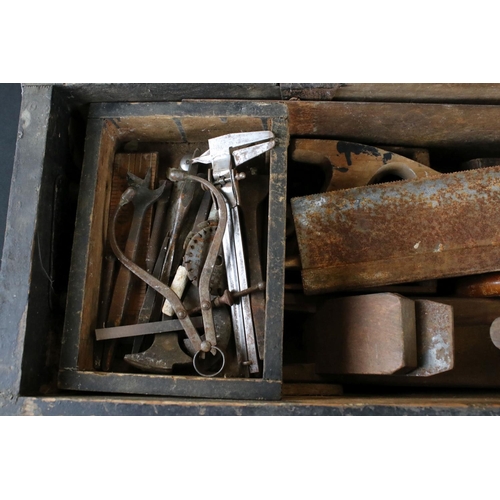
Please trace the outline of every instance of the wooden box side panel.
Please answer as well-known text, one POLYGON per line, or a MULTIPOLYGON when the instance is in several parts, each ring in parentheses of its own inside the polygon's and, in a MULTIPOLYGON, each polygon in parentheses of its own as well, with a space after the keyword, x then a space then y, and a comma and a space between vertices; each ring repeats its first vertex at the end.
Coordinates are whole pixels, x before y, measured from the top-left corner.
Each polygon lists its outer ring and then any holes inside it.
POLYGON ((110 197, 112 164, 117 144, 117 128, 108 120, 90 120, 87 132, 84 161, 78 207, 71 265, 61 361, 61 367, 72 369, 92 369, 92 348, 93 342, 90 336, 95 327, 98 305, 104 239, 103 234, 107 221, 107 203, 110 197))
MULTIPOLYGON (((77 224, 64 338, 65 345, 61 365, 62 372, 73 371, 92 371, 93 335, 97 315, 102 257, 113 160, 114 154, 121 143, 132 140, 152 142, 200 142, 219 135, 244 131, 272 129, 278 139, 277 146, 270 155, 270 183, 269 209, 273 216, 268 231, 269 241, 274 243, 268 245, 267 292, 265 357, 263 379, 281 381, 281 363, 283 320, 283 293, 286 175, 286 152, 288 144, 288 128, 286 106, 273 104, 250 105, 250 110, 257 110, 257 116, 245 116, 237 103, 192 105, 181 106, 170 103, 155 103, 159 106, 141 110, 138 105, 131 106, 120 103, 116 112, 115 106, 99 105, 92 110, 85 154, 84 171, 77 224), (176 115, 164 116, 160 113, 176 111, 176 115), (204 114, 195 117, 196 112, 204 114)), ((130 384, 130 377, 116 379, 130 384)), ((141 380, 150 375, 142 374, 141 380)))

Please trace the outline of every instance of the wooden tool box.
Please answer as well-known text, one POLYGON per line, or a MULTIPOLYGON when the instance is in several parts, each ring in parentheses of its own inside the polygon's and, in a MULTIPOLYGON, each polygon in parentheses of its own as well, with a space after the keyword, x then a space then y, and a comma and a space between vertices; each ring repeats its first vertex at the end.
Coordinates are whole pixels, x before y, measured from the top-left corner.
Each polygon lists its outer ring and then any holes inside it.
MULTIPOLYGON (((452 171, 452 165, 475 157, 500 156, 500 85, 265 84, 155 85, 142 84, 24 85, 17 146, 0 280, 0 414, 331 414, 500 414, 500 378, 489 392, 480 386, 470 390, 440 386, 418 391, 405 387, 396 391, 377 384, 336 395, 317 397, 329 391, 289 392, 288 382, 314 382, 307 369, 286 370, 304 363, 298 317, 284 311, 283 288, 284 216, 287 139, 302 138, 338 139, 373 145, 429 149, 432 163, 452 171), (98 291, 98 275, 102 253, 99 229, 103 213, 95 210, 105 199, 96 186, 98 172, 82 166, 84 157, 108 157, 100 164, 99 178, 109 175, 109 163, 117 136, 148 139, 168 132, 169 119, 209 115, 235 118, 227 120, 213 119, 224 133, 241 130, 241 115, 261 127, 264 120, 276 118, 275 129, 280 139, 272 194, 268 252, 279 266, 268 294, 265 366, 262 379, 238 381, 166 381, 166 390, 157 389, 165 380, 157 375, 133 377, 131 391, 122 386, 123 375, 94 373, 85 356, 95 300, 84 300, 98 291), (263 401, 279 397, 284 366, 284 394, 293 394, 276 401, 263 401), (147 384, 158 384, 153 396, 148 396, 147 384), (259 385, 270 388, 263 391, 246 387, 259 385), (69 280, 71 250, 73 254, 72 276, 69 280), (179 393, 168 388, 178 382, 179 393), (64 319, 69 326, 63 335, 64 319), (85 216, 88 230, 80 217, 85 216)), ((487 353, 488 365, 500 375, 500 351, 487 353)), ((500 300, 491 299, 492 316, 500 316, 500 300)), ((188 130, 198 134, 203 128, 197 120, 188 130)))

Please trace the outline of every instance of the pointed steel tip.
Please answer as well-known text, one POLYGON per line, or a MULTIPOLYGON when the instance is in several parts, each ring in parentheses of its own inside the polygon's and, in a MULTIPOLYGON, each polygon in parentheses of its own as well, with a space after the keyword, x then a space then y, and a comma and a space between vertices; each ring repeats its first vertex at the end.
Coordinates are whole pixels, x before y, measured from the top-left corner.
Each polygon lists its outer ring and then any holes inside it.
POLYGON ((127 173, 127 178, 129 185, 144 185, 149 186, 151 180, 152 173, 152 169, 151 165, 148 169, 146 174, 144 178, 141 178, 133 173, 129 171, 127 173))

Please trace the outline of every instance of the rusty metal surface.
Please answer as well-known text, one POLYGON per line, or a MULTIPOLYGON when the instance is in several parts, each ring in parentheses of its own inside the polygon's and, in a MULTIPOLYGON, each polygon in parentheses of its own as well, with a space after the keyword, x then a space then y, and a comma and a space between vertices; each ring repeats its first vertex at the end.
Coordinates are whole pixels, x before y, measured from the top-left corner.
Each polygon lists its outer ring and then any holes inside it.
POLYGON ((315 316, 314 324, 315 328, 315 358, 318 373, 329 374, 357 374, 390 375, 396 373, 405 373, 417 368, 417 351, 414 301, 396 294, 370 294, 332 299, 324 303, 315 316))
POLYGON ((317 293, 482 273, 499 270, 498 249, 500 242, 500 213, 498 209, 500 186, 500 167, 495 167, 443 175, 437 178, 395 182, 315 195, 292 199, 292 208, 303 269, 302 274, 305 293, 317 293))
POLYGON ((457 296, 474 298, 489 297, 495 297, 500 296, 500 273, 488 273, 481 275, 464 277, 457 280, 456 285, 455 292, 457 296))
POLYGON ((418 368, 406 376, 425 377, 448 371, 452 369, 454 365, 454 331, 453 308, 450 306, 427 300, 415 300, 415 313, 417 337, 418 368))

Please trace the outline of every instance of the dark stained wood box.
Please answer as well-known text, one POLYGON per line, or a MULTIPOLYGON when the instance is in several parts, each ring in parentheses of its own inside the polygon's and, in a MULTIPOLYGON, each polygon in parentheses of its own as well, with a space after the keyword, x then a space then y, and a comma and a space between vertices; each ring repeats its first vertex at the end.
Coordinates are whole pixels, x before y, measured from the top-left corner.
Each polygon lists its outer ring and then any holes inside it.
POLYGON ((281 371, 282 361, 284 246, 285 222, 286 159, 288 139, 286 106, 278 103, 236 102, 226 103, 153 103, 131 104, 121 103, 92 105, 89 114, 79 202, 78 206, 69 285, 59 383, 60 388, 73 390, 141 394, 239 399, 279 399, 281 394, 281 371), (112 169, 115 152, 125 143, 136 140, 142 143, 160 143, 172 150, 180 144, 193 150, 199 145, 208 147, 208 139, 230 133, 271 129, 276 138, 276 145, 269 154, 269 223, 267 229, 267 255, 265 343, 262 378, 203 377, 138 373, 97 372, 93 370, 93 352, 100 286, 105 236, 104 232, 107 225, 112 169))
MULTIPOLYGON (((81 247, 80 262, 72 271, 71 282, 83 280, 92 269, 86 236, 78 230, 86 225, 78 221, 73 245, 76 192, 84 193, 79 211, 88 217, 93 207, 102 202, 87 166, 81 171, 85 135, 97 139, 87 143, 86 157, 104 155, 100 168, 106 174, 113 148, 109 138, 133 137, 130 127, 141 123, 123 115, 126 108, 142 109, 143 116, 152 116, 154 109, 164 109, 160 114, 174 116, 172 108, 196 106, 225 106, 241 113, 241 105, 231 101, 245 99, 250 111, 259 108, 258 101, 278 106, 274 116, 288 116, 288 133, 291 138, 333 138, 369 144, 429 148, 433 164, 449 165, 479 156, 500 156, 500 85, 377 85, 373 84, 311 85, 282 84, 234 85, 58 85, 24 85, 19 132, 0 279, 0 414, 382 414, 500 414, 500 393, 498 388, 487 393, 479 389, 467 392, 439 387, 416 395, 411 388, 396 395, 381 387, 370 396, 349 395, 313 399, 293 397, 279 401, 244 401, 243 398, 279 398, 281 382, 281 345, 276 343, 274 357, 260 381, 234 380, 216 396, 237 398, 239 402, 165 397, 129 396, 117 392, 142 392, 145 378, 157 384, 151 393, 164 394, 166 377, 139 375, 132 383, 133 390, 123 388, 120 374, 95 374, 86 363, 83 346, 92 318, 76 314, 78 304, 83 304, 82 289, 73 293, 68 289, 68 309, 65 304, 71 246, 81 247), (66 336, 62 336, 64 317, 67 325, 66 336), (176 103, 184 100, 203 100, 199 102, 176 103), (61 365, 60 388, 56 383, 61 365)), ((207 381, 181 380, 178 395, 186 397, 216 397, 207 381)), ((286 322, 284 332, 276 330, 286 347, 290 340, 286 322)), ((277 230, 284 231, 284 220, 280 220, 277 230)), ((282 177, 277 183, 284 192, 282 177)), ((493 355, 489 360, 493 367, 496 359, 493 355)), ((141 133, 149 134, 144 125, 141 133)))

